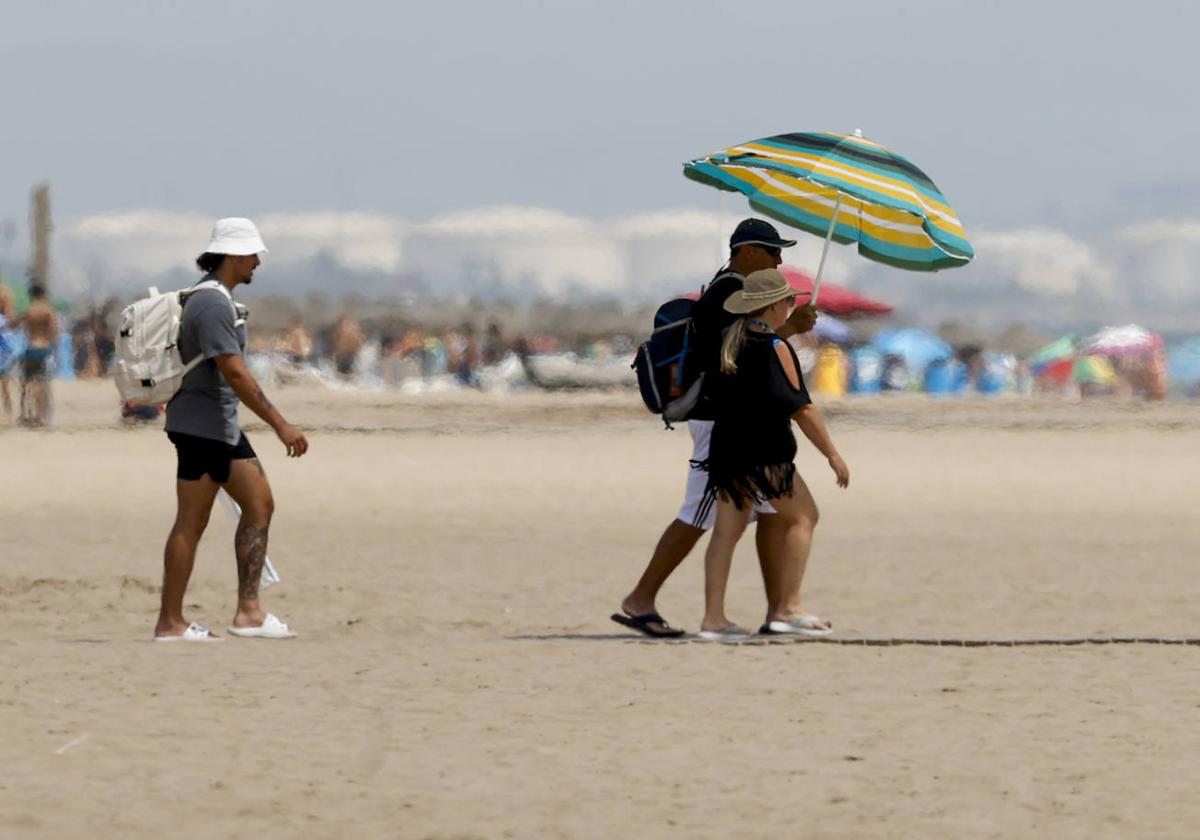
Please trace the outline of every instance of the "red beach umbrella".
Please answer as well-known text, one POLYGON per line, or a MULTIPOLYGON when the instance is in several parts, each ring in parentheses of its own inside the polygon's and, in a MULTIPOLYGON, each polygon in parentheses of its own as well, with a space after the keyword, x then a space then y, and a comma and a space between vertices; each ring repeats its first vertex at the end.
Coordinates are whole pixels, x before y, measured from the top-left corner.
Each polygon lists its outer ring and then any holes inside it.
MULTIPOLYGON (((823 282, 817 305, 818 311, 831 315, 846 317, 889 314, 894 310, 891 306, 831 283, 823 282)), ((800 270, 787 266, 781 266, 780 270, 787 279, 792 288, 799 292, 813 292, 814 279, 800 270)), ((679 296, 695 300, 699 298, 699 292, 690 292, 679 296)), ((808 298, 802 298, 797 301, 798 306, 808 298)))
MULTIPOLYGON (((821 291, 816 308, 821 312, 836 316, 847 317, 870 315, 888 315, 894 310, 891 306, 832 283, 822 282, 821 291)), ((788 280, 790 285, 798 291, 812 292, 814 284, 813 278, 802 271, 789 266, 781 266, 780 270, 788 280)))

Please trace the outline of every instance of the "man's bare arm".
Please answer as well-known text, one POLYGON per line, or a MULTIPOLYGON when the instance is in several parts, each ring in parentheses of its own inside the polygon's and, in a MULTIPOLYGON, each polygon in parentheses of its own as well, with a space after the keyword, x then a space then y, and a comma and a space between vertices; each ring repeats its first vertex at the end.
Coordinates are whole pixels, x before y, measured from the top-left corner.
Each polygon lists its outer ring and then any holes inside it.
POLYGON ((287 449, 289 456, 298 457, 307 452, 308 444, 306 438, 299 429, 289 423, 267 398, 261 387, 246 367, 242 356, 231 354, 218 356, 214 358, 219 370, 241 401, 273 429, 287 449))
POLYGON ((807 333, 814 328, 817 318, 816 306, 808 305, 797 306, 785 324, 776 331, 780 337, 786 339, 799 334, 807 333))

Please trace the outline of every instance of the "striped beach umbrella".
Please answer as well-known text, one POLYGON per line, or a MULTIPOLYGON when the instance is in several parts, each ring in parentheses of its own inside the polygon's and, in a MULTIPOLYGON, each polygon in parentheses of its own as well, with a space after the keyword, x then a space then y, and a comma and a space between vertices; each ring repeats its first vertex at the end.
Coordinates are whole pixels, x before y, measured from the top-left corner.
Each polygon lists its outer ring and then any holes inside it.
POLYGON ((1029 359, 1030 371, 1036 378, 1050 380, 1061 384, 1067 382, 1072 374, 1077 354, 1077 340, 1072 334, 1061 338, 1037 350, 1029 359))
POLYGON ((707 185, 747 195, 753 208, 789 226, 825 237, 825 245, 816 279, 818 288, 830 240, 858 244, 858 252, 869 259, 908 270, 933 271, 966 265, 975 255, 956 213, 931 179, 910 161, 857 133, 850 135, 827 133, 790 133, 748 142, 684 163, 684 176, 707 185))
POLYGON ((1072 368, 1072 377, 1075 382, 1083 384, 1111 385, 1117 380, 1117 375, 1111 363, 1107 358, 1097 355, 1081 355, 1076 358, 1072 368))

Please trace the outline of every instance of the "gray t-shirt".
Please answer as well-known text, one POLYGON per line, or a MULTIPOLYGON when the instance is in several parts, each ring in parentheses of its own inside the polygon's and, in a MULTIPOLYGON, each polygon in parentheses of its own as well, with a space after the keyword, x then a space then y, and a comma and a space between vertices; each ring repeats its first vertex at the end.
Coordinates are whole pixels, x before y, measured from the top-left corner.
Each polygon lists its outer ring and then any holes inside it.
MULTIPOLYGON (((245 327, 236 325, 234 304, 222 290, 209 288, 194 292, 184 303, 179 345, 181 356, 186 363, 200 353, 204 359, 183 378, 180 390, 167 405, 165 429, 169 431, 222 441, 235 446, 241 435, 238 419, 238 398, 217 367, 214 358, 223 355, 243 355, 246 339, 245 327)), ((215 278, 208 274, 201 282, 215 278)))

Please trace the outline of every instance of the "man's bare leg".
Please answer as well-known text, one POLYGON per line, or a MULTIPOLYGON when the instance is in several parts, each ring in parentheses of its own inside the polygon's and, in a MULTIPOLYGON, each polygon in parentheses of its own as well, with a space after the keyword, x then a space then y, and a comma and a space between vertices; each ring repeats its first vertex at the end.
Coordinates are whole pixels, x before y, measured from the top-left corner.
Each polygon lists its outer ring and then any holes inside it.
MULTIPOLYGON (((647 567, 634 589, 622 602, 621 607, 628 616, 639 616, 656 612, 656 597, 663 584, 688 555, 705 531, 678 519, 673 519, 663 532, 647 567)), ((651 628, 661 631, 667 629, 651 622, 651 628)))
POLYGON ((3 412, 6 419, 11 419, 13 407, 10 389, 10 376, 6 373, 0 375, 0 404, 2 404, 3 412))
POLYGON ((22 425, 30 425, 32 421, 30 406, 30 380, 23 376, 20 382, 18 394, 19 398, 19 415, 18 422, 22 425))
POLYGON ((229 482, 224 487, 243 510, 235 534, 235 551, 238 575, 238 604, 231 626, 238 628, 259 627, 267 616, 260 603, 259 585, 267 551, 269 528, 274 509, 273 495, 264 470, 257 458, 233 460, 229 482))
POLYGON ((177 479, 177 516, 164 550, 164 572, 160 611, 155 630, 155 636, 181 635, 188 627, 190 623, 183 617, 183 600, 193 567, 198 544, 207 524, 218 486, 207 474, 198 480, 188 481, 177 479))
POLYGON ((35 424, 39 426, 46 426, 48 418, 49 396, 49 378, 44 376, 36 378, 33 383, 34 391, 35 424))

